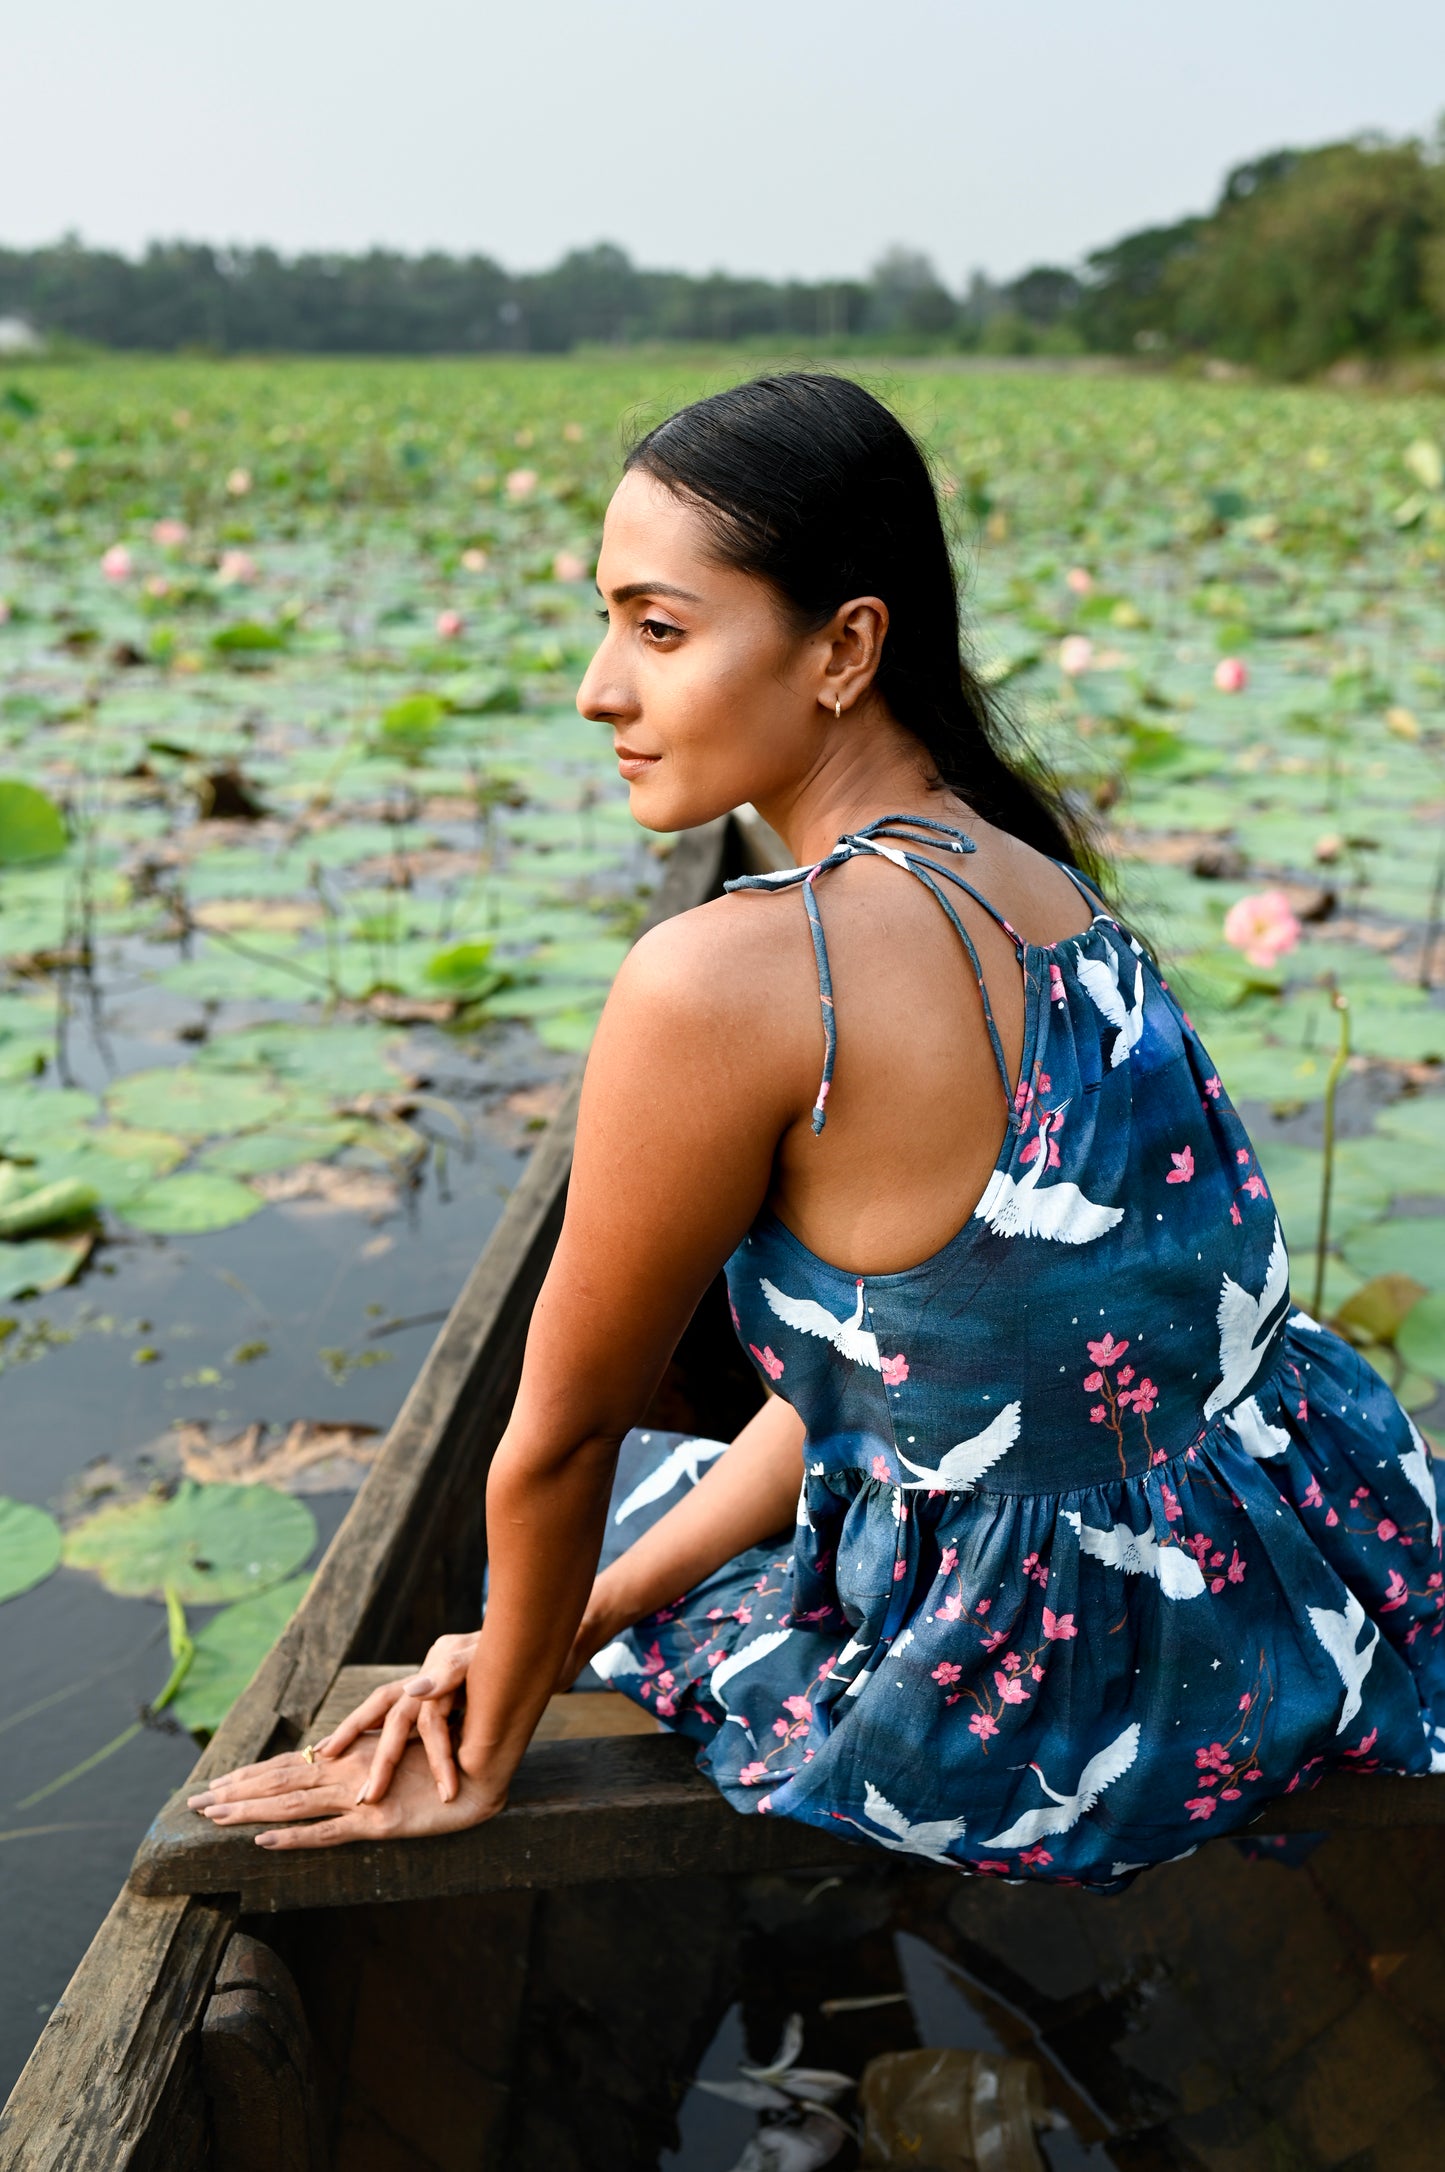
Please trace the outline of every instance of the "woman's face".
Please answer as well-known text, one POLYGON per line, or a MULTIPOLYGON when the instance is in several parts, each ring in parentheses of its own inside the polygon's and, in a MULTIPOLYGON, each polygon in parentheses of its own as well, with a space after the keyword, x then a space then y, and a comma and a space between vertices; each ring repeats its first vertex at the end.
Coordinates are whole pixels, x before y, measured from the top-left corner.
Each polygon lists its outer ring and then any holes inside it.
POLYGON ((706 529, 697 512, 650 476, 635 469, 625 476, 608 507, 597 574, 608 627, 578 691, 577 707, 584 716, 611 727, 620 774, 629 782, 631 813, 646 828, 668 832, 699 824, 748 801, 770 801, 797 788, 819 760, 832 714, 825 682, 834 632, 800 637, 791 627, 765 581, 719 564, 708 554, 706 529))

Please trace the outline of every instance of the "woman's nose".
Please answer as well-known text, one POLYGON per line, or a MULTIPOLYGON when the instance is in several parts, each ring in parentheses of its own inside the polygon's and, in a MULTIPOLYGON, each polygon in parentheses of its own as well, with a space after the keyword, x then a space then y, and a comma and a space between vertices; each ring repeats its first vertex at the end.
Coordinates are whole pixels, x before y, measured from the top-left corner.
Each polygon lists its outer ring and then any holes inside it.
POLYGON ((591 721, 609 723, 629 713, 631 704, 610 668, 607 653, 609 644, 604 640, 585 673, 576 696, 576 707, 581 715, 591 721))

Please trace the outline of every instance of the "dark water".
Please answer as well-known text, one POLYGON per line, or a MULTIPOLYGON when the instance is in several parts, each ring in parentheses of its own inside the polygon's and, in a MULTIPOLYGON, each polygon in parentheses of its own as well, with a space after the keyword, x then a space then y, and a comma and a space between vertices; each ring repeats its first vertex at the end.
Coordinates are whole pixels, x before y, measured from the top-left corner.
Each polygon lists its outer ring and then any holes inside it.
MULTIPOLYGON (((307 1203, 269 1207, 241 1226, 188 1240, 135 1237, 109 1244, 77 1287, 5 1308, 20 1323, 6 1356, 26 1342, 37 1354, 7 1364, 0 1386, 0 1493, 65 1510, 95 1459, 144 1476, 139 1459, 177 1418, 207 1420, 222 1438, 254 1420, 324 1419, 383 1428, 394 1418, 437 1329, 493 1228, 533 1140, 524 1120, 505 1110, 508 1093, 566 1069, 524 1033, 492 1035, 483 1067, 440 1049, 432 1059, 439 1086, 474 1118, 470 1148, 428 1165, 417 1189, 380 1221, 307 1203), (229 1353, 264 1341, 266 1356, 236 1364, 229 1353), (137 1365, 133 1353, 144 1345, 160 1352, 157 1362, 137 1365)), ((25 1800, 102 1749, 135 1722, 170 1670, 162 1607, 109 1595, 92 1577, 64 1569, 0 1611, 0 2099, 8 2092, 42 2024, 123 1881, 136 1845, 161 1801, 186 1777, 197 1752, 192 1737, 164 1725, 148 1725, 112 1755, 27 1808, 25 1800)), ((307 1496, 318 1525, 317 1559, 349 1504, 349 1495, 307 1496)), ((193 1630, 209 1617, 193 1609, 193 1630)))

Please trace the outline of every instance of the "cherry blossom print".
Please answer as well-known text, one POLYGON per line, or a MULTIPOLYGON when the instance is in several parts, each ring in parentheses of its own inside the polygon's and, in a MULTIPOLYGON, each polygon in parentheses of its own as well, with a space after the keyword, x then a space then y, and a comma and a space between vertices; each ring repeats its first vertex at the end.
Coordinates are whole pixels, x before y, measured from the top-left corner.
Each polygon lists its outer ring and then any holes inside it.
POLYGON ((1072 1612, 1056 1615, 1045 1605, 1042 1616, 1044 1635, 1050 1641, 1065 1640, 1075 1638, 1078 1633, 1072 1612))
POLYGON ((1165 1180, 1168 1185, 1188 1184, 1195 1174, 1195 1164, 1192 1148, 1186 1143, 1182 1149, 1176 1152, 1172 1150, 1170 1156, 1172 1166, 1165 1180))
POLYGON ((884 1356, 880 1357, 880 1367, 882 1379, 886 1386, 899 1386, 909 1378, 909 1367, 906 1357, 901 1353, 892 1357, 884 1356))
POLYGON ((759 1349, 756 1345, 750 1344, 749 1349, 752 1356, 769 1378, 775 1381, 783 1377, 785 1368, 784 1361, 776 1356, 769 1345, 759 1349))

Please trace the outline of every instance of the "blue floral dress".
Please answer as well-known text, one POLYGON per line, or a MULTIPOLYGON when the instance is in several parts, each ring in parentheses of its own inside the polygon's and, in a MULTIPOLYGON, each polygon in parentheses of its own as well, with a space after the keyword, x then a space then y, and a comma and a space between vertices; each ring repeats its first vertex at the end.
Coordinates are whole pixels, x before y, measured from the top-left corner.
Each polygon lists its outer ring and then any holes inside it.
MULTIPOLYGON (((765 1212, 726 1268, 735 1324, 761 1375, 805 1420, 805 1478, 793 1535, 745 1554, 598 1655, 597 1671, 697 1743, 699 1763, 738 1811, 791 1818, 973 1872, 1116 1886, 1339 1768, 1421 1774, 1445 1769, 1445 1572, 1434 1469, 1422 1436, 1380 1379, 1343 1341, 1292 1305, 1282 1228, 1248 1137, 1202 1044, 1151 959, 1109 911, 1056 945, 1027 944, 958 872, 971 843, 961 832, 895 815, 846 837, 819 867, 750 880, 750 886, 802 886, 818 955, 827 1056, 814 1127, 821 1130, 836 1041, 817 884, 824 873, 860 853, 886 854, 937 896, 972 957, 1012 1115, 1000 1157, 971 1218, 936 1254, 904 1272, 861 1276, 822 1260, 765 1212), (1013 939, 1027 989, 1022 1075, 1009 1078, 974 948, 948 892, 965 888, 1013 939)), ((621 1549, 698 1478, 721 1444, 634 1432, 614 1492, 608 1554, 621 1549)))

